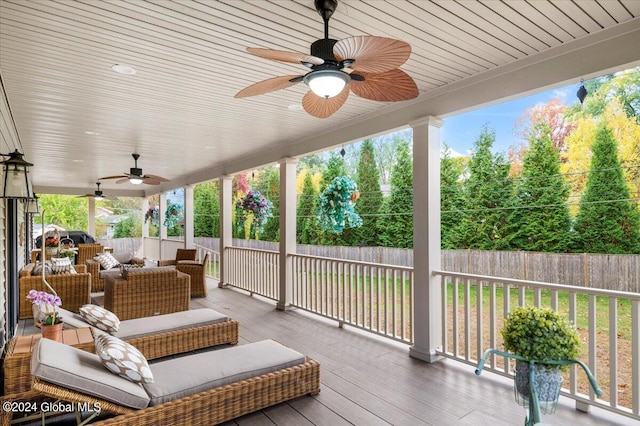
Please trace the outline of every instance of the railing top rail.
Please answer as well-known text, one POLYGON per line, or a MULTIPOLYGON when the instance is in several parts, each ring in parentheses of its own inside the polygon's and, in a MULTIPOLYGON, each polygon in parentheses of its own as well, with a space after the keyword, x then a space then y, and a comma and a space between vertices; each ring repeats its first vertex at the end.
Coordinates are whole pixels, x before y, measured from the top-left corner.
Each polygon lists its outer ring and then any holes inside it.
POLYGON ((359 261, 326 257, 296 253, 290 253, 289 256, 294 257, 313 259, 319 259, 331 261, 335 261, 350 264, 358 265, 371 266, 379 268, 383 268, 400 270, 409 272, 413 272, 414 268, 410 267, 378 263, 359 261))
POLYGON ((592 288, 549 283, 542 282, 491 276, 473 274, 438 270, 433 270, 433 275, 442 275, 450 277, 467 278, 483 281, 491 281, 509 284, 534 286, 552 290, 559 290, 569 292, 577 292, 589 294, 620 298, 628 298, 632 300, 640 301, 640 293, 625 292, 592 288))
POLYGON ((194 247, 197 248, 201 249, 217 254, 219 254, 219 252, 213 249, 209 248, 208 247, 197 244, 193 244, 194 247))
POLYGON ((278 253, 280 252, 271 250, 259 249, 243 247, 231 246, 227 246, 226 249, 243 251, 260 252, 268 253, 273 254, 280 254, 278 253))

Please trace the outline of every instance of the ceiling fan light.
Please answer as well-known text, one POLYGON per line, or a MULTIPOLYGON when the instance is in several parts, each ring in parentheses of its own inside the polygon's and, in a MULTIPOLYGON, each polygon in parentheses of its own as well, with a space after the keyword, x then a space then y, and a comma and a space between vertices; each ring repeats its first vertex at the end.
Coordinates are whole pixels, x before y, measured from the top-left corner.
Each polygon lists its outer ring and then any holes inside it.
POLYGON ((93 198, 97 201, 100 201, 104 199, 105 198, 101 195, 97 195, 93 198))
POLYGON ((350 80, 350 76, 346 73, 339 70, 318 70, 310 73, 304 77, 304 81, 314 93, 318 96, 326 98, 330 98, 340 94, 346 85, 350 80))
POLYGON ((143 183, 143 179, 140 177, 135 176, 131 176, 130 178, 129 176, 129 182, 135 185, 138 185, 143 183))

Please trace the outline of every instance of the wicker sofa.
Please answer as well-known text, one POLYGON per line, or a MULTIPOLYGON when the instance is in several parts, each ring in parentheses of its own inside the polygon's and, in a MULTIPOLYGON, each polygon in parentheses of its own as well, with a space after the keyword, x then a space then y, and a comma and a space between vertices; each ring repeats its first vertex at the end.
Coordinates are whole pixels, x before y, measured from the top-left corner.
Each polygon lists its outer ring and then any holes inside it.
POLYGON ((125 276, 117 275, 109 275, 105 277, 104 290, 104 307, 115 314, 120 320, 124 320, 183 311, 190 309, 190 276, 178 271, 173 267, 163 267, 161 268, 141 268, 137 270, 126 271, 125 276))
MULTIPOLYGON (((55 290, 62 301, 62 306, 69 311, 78 312, 80 307, 85 304, 90 303, 91 299, 91 274, 86 272, 86 266, 80 265, 76 265, 76 274, 64 274, 46 275, 46 280, 55 290)), ((41 275, 31 275, 35 264, 28 264, 20 271, 19 284, 19 319, 33 318, 32 304, 26 297, 30 289, 51 292, 42 281, 41 275)))
MULTIPOLYGON (((85 261, 87 270, 92 276, 92 292, 104 291, 104 272, 106 272, 97 261, 92 258, 85 261)), ((111 253, 121 264, 128 265, 143 265, 145 264, 144 260, 135 257, 128 253, 111 253)))

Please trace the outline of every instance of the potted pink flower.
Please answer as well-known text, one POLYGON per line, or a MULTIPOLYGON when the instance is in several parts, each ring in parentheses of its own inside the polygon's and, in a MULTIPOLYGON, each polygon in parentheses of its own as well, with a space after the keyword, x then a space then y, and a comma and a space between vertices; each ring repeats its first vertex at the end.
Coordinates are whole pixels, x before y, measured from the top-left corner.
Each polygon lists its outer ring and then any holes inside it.
POLYGON ((49 338, 53 340, 61 340, 61 335, 63 323, 62 319, 58 314, 56 307, 62 304, 61 300, 59 296, 50 294, 44 291, 38 291, 33 289, 28 292, 27 297, 32 303, 34 306, 34 314, 37 307, 37 314, 33 317, 40 321, 40 329, 41 327, 43 337, 49 338))

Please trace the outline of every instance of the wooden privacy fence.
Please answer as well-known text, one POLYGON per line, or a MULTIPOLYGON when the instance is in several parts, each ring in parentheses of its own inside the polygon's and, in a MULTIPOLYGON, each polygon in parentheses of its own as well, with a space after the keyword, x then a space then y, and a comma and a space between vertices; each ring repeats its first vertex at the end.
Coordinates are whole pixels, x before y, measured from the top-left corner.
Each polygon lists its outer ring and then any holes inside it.
MULTIPOLYGON (((518 251, 447 250, 443 250, 441 269, 446 271, 563 284, 581 287, 586 287, 640 293, 640 254, 626 255, 547 253, 518 251)), ((297 245, 297 254, 402 266, 413 267, 413 250, 381 247, 354 247, 332 246, 297 245)), ((278 243, 261 241, 233 239, 233 246, 278 251, 278 243)), ((195 238, 197 244, 219 251, 219 243, 217 238, 195 238)))

